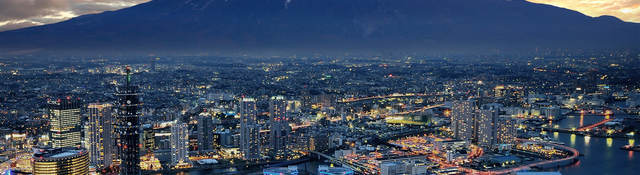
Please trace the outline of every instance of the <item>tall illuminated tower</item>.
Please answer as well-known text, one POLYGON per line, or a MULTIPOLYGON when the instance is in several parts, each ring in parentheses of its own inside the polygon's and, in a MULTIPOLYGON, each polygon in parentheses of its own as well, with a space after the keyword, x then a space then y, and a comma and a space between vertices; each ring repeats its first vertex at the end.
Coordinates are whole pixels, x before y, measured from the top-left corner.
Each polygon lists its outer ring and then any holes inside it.
POLYGON ((197 127, 198 133, 197 137, 198 143, 198 150, 200 153, 204 153, 208 152, 213 151, 213 146, 214 136, 213 132, 215 128, 213 121, 213 118, 209 115, 202 115, 202 114, 198 116, 197 121, 198 119, 197 127))
POLYGON ((289 142, 289 133, 290 128, 289 123, 289 119, 287 116, 287 102, 283 96, 275 96, 270 99, 269 104, 270 142, 270 156, 275 159, 287 159, 287 145, 289 142))
POLYGON ((89 138, 88 148, 90 160, 91 165, 100 168, 109 167, 113 161, 114 146, 115 146, 113 138, 113 118, 111 113, 112 105, 108 103, 92 103, 88 105, 89 117, 88 135, 84 136, 89 138))
POLYGON ((484 109, 480 109, 476 115, 477 121, 477 125, 478 145, 479 145, 485 148, 489 148, 496 144, 496 132, 497 120, 498 114, 496 110, 484 109))
POLYGON ((115 127, 117 138, 117 143, 118 157, 121 161, 120 168, 120 175, 138 175, 142 173, 139 166, 140 162, 139 154, 140 150, 140 142, 139 138, 140 136, 139 109, 142 105, 139 99, 138 87, 131 84, 131 71, 130 67, 126 67, 126 78, 124 86, 118 87, 116 89, 116 95, 118 98, 116 111, 117 115, 115 127))
POLYGON ((498 117, 496 121, 496 143, 499 144, 513 144, 516 142, 517 134, 517 128, 518 124, 516 119, 509 117, 498 117))
POLYGON ((81 118, 80 111, 81 105, 79 101, 71 98, 70 96, 65 99, 50 100, 47 102, 50 118, 50 126, 51 124, 50 132, 51 146, 54 148, 75 147, 77 148, 81 146, 81 118))
POLYGON ((242 153, 245 160, 256 160, 260 159, 260 128, 257 122, 257 112, 256 100, 252 98, 243 98, 240 102, 240 107, 239 114, 241 117, 240 149, 242 153))
POLYGON ((171 147, 171 165, 176 166, 189 163, 188 148, 189 150, 189 139, 188 134, 189 136, 188 126, 186 123, 182 123, 180 120, 176 120, 171 127, 171 135, 170 139, 171 147))
POLYGON ((469 141, 472 141, 474 137, 475 123, 475 118, 474 114, 475 110, 475 102, 471 100, 462 100, 458 101, 454 101, 452 105, 451 129, 453 132, 453 136, 457 139, 469 141))

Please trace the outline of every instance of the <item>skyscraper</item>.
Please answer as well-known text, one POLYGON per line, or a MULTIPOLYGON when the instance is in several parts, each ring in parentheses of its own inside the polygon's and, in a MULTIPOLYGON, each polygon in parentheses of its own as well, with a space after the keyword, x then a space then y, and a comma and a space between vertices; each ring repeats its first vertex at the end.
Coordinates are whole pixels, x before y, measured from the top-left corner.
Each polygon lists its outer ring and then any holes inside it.
POLYGON ((478 114, 476 115, 477 121, 478 145, 485 148, 489 148, 495 144, 496 144, 496 125, 498 115, 497 111, 493 110, 486 109, 478 110, 478 114))
POLYGON ((81 147, 81 130, 82 130, 80 110, 81 106, 80 102, 70 97, 64 99, 48 100, 48 110, 50 117, 50 135, 51 145, 53 148, 74 147, 81 147))
POLYGON ((138 97, 139 96, 138 87, 131 84, 131 71, 130 67, 126 67, 126 76, 125 85, 116 89, 116 95, 118 99, 116 111, 117 115, 115 127, 117 138, 118 157, 121 161, 120 168, 120 175, 137 175, 141 174, 139 152, 140 146, 140 138, 139 109, 142 105, 138 97))
POLYGON ((156 148, 155 139, 155 132, 153 126, 150 124, 149 124, 142 125, 142 127, 143 132, 142 133, 142 141, 141 141, 143 145, 143 154, 148 153, 154 152, 156 148))
POLYGON ((453 136, 457 139, 469 141, 472 141, 474 137, 475 120, 474 119, 475 102, 471 100, 462 100, 458 101, 453 101, 452 107, 451 128, 453 132, 453 136))
POLYGON ((240 102, 240 106, 239 115, 241 116, 241 120, 240 125, 241 125, 240 132, 240 149, 242 153, 245 160, 260 160, 260 127, 257 122, 257 112, 256 100, 252 98, 242 98, 240 102))
POLYGON ((176 120, 171 127, 171 135, 170 139, 171 147, 171 166, 175 166, 187 163, 189 163, 188 149, 189 149, 189 136, 188 126, 186 123, 182 123, 180 120, 176 120))
POLYGON ((290 132, 289 119, 287 115, 287 102, 283 96, 275 96, 270 99, 269 104, 270 142, 270 156, 275 159, 286 159, 288 152, 287 146, 290 141, 290 137, 289 136, 290 132))
POLYGON ((113 132, 113 119, 111 113, 112 105, 107 103, 92 103, 88 105, 89 117, 89 122, 87 135, 85 137, 89 137, 89 142, 87 147, 89 152, 91 162, 89 163, 93 166, 98 168, 109 167, 113 161, 113 156, 115 143, 112 137, 114 133, 113 132))
POLYGON ((198 129, 198 151, 202 153, 210 151, 213 151, 214 131, 214 125, 212 117, 209 115, 199 115, 198 118, 197 131, 198 129))
POLYGON ((517 134, 517 126, 518 124, 516 119, 509 117, 498 117, 496 121, 496 143, 499 144, 513 144, 516 142, 517 134))

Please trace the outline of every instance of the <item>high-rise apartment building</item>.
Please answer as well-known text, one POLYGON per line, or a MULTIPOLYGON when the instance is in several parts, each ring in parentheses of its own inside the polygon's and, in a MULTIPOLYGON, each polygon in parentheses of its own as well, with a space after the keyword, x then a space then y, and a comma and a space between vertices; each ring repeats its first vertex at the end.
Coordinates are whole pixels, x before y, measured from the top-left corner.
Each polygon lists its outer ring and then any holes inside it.
POLYGON ((241 121, 240 124, 240 149, 242 153, 245 160, 258 160, 261 158, 260 151, 260 127, 257 122, 257 116, 258 112, 257 109, 256 100, 252 98, 242 98, 240 101, 240 108, 239 113, 241 121))
POLYGON ((475 101, 469 100, 461 100, 459 101, 454 101, 452 105, 451 125, 451 129, 453 133, 454 138, 462 140, 471 141, 474 139, 475 121, 474 117, 475 117, 474 113, 476 108, 475 101))
POLYGON ((90 164, 95 167, 100 168, 109 167, 113 161, 113 155, 115 151, 115 143, 113 137, 114 133, 113 128, 112 105, 107 103, 92 103, 88 105, 89 121, 87 131, 87 135, 85 135, 89 140, 87 148, 89 152, 90 164))
POLYGON ((496 121, 496 143, 499 144, 513 144, 516 142, 517 134, 517 128, 518 124, 516 119, 509 117, 498 117, 496 121))
POLYGON ((477 122, 477 137, 478 135, 477 141, 478 145, 485 148, 489 148, 496 144, 496 133, 498 112, 496 110, 482 109, 478 111, 476 116, 477 122))
POLYGON ((177 120, 171 127, 171 134, 170 138, 171 148, 171 166, 175 166, 183 164, 190 162, 188 153, 189 147, 189 136, 188 125, 177 120))
POLYGON ((209 115, 199 115, 197 120, 198 120, 197 126, 198 134, 197 132, 198 150, 201 154, 202 153, 213 151, 214 142, 214 134, 215 126, 214 128, 213 118, 209 115))
POLYGON ((270 99, 269 104, 269 108, 270 140, 269 144, 270 146, 270 154, 271 158, 278 159, 286 159, 288 154, 288 149, 287 147, 290 142, 290 133, 291 128, 289 125, 289 120, 287 112, 287 102, 283 96, 275 96, 270 99))

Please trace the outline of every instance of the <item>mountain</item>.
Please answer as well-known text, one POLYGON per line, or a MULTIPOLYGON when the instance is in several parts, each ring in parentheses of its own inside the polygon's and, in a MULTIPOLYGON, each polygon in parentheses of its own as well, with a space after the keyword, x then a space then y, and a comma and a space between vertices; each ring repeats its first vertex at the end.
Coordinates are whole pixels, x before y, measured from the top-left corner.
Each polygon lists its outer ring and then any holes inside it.
POLYGON ((592 18, 577 12, 548 5, 531 3, 524 0, 155 0, 129 8, 78 17, 63 22, 0 33, 0 50, 9 53, 49 52, 82 53, 107 53, 176 54, 203 53, 213 54, 232 53, 332 53, 358 52, 365 53, 400 52, 423 53, 470 53, 479 54, 498 51, 511 52, 521 52, 539 49, 554 50, 637 49, 640 44, 640 24, 624 22, 614 17, 607 16, 592 18))

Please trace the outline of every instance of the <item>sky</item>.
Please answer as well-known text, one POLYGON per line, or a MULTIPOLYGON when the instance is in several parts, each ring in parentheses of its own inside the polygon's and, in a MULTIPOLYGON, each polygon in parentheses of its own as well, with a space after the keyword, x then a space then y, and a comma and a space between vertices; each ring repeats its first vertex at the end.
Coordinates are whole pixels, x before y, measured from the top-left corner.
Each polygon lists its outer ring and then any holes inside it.
MULTIPOLYGON (((97 13, 129 7, 138 4, 150 1, 151 0, 0 0, 0 31, 12 30, 26 27, 53 23, 63 21, 81 15, 97 13)), ((603 15, 608 15, 615 16, 626 21, 640 23, 640 0, 527 0, 531 2, 543 3, 574 10, 581 12, 587 15, 595 17, 603 15)))
POLYGON ((527 0, 532 2, 548 4, 578 11, 584 14, 589 16, 596 17, 604 15, 608 15, 617 17, 625 21, 640 23, 640 0, 527 0))
POLYGON ((105 11, 115 10, 150 1, 151 0, 0 0, 0 31, 10 30, 15 29, 32 26, 53 23, 63 21, 78 16, 88 14, 99 13, 105 11))

